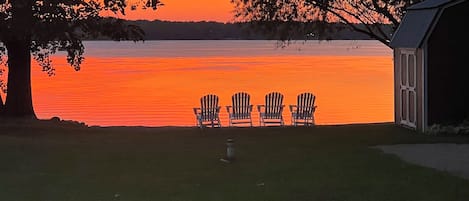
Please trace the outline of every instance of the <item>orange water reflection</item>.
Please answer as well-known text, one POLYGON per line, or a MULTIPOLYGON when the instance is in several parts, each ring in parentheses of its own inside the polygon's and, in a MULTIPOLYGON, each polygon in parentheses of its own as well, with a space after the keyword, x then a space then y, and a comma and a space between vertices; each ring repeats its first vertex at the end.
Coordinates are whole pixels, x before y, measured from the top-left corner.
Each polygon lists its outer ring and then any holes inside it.
MULTIPOLYGON (((188 126, 193 126, 195 122, 192 108, 198 106, 200 97, 208 93, 219 94, 223 108, 221 115, 223 125, 227 126, 227 115, 225 106, 230 104, 230 97, 234 92, 243 91, 250 93, 254 104, 261 104, 266 93, 273 91, 279 91, 285 95, 285 105, 294 104, 297 94, 306 91, 316 93, 318 109, 316 115, 317 124, 341 124, 348 123, 393 121, 393 90, 392 60, 391 56, 296 56, 274 57, 203 57, 181 58, 106 58, 87 56, 81 71, 76 72, 70 67, 66 67, 63 56, 53 60, 58 69, 55 77, 49 77, 37 67, 33 67, 33 91, 34 107, 39 118, 48 118, 59 115, 62 119, 82 121, 90 125, 97 125, 188 126)), ((290 123, 290 114, 287 109, 284 113, 286 122, 290 123)), ((255 124, 258 125, 257 110, 253 115, 255 124)))

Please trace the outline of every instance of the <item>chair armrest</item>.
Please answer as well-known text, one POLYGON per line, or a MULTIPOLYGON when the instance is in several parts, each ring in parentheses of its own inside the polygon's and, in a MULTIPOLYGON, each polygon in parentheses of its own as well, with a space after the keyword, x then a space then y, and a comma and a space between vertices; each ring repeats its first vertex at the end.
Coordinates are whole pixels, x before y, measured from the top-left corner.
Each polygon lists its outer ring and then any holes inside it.
POLYGON ((193 108, 194 114, 196 115, 200 112, 197 112, 201 109, 199 108, 193 108))
POLYGON ((227 112, 230 113, 230 108, 232 108, 232 106, 226 106, 227 112))
POLYGON ((221 109, 221 106, 218 106, 217 109, 217 113, 220 113, 221 109))
POLYGON ((252 112, 253 108, 253 105, 249 105, 249 112, 252 112))
POLYGON ((293 112, 295 107, 296 109, 297 107, 297 105, 290 105, 289 108, 290 108, 290 112, 293 112))
POLYGON ((286 105, 281 105, 280 107, 280 111, 283 112, 283 110, 285 106, 286 105))
POLYGON ((257 105, 258 112, 261 112, 261 108, 266 106, 264 105, 257 105))

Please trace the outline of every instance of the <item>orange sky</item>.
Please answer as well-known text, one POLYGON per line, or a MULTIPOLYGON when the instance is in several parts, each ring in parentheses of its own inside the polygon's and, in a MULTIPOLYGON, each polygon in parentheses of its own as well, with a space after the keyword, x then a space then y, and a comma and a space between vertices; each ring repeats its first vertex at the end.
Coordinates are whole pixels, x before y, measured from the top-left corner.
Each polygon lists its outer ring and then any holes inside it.
POLYGON ((227 22, 232 21, 233 17, 232 11, 233 9, 233 4, 230 3, 230 0, 161 0, 165 5, 159 8, 156 12, 151 9, 145 10, 132 11, 128 11, 125 18, 134 20, 139 19, 156 20, 154 19, 173 21, 210 21, 227 22))

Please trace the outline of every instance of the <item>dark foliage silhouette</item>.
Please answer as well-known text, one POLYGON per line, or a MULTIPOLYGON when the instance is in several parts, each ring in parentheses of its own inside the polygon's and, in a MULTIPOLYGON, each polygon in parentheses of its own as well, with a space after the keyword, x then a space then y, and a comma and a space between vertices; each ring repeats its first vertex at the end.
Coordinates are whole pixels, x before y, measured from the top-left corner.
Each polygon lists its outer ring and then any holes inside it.
POLYGON ((54 68, 49 57, 58 51, 63 51, 67 53, 66 60, 74 69, 78 71, 83 60, 84 47, 82 43, 83 39, 88 38, 105 37, 116 41, 127 40, 139 41, 144 39, 144 32, 140 27, 126 23, 123 19, 101 15, 105 12, 116 15, 125 15, 126 10, 147 9, 155 10, 163 4, 158 0, 148 0, 131 3, 121 0, 107 0, 101 1, 87 0, 0 0, 0 57, 8 70, 8 81, 2 80, 0 85, 6 89, 7 94, 5 102, 1 101, 0 114, 7 117, 36 118, 32 103, 31 88, 31 60, 35 59, 44 72, 50 75, 54 75, 54 68))
POLYGON ((261 32, 269 34, 275 33, 279 35, 282 40, 290 40, 292 35, 296 35, 300 34, 306 37, 310 36, 316 39, 328 39, 324 33, 330 31, 331 26, 326 26, 328 23, 335 22, 341 23, 351 30, 365 34, 376 40, 377 40, 388 46, 393 33, 397 28, 404 14, 406 6, 417 3, 423 0, 231 0, 235 7, 235 13, 236 21, 241 22, 250 22, 253 28, 261 32))

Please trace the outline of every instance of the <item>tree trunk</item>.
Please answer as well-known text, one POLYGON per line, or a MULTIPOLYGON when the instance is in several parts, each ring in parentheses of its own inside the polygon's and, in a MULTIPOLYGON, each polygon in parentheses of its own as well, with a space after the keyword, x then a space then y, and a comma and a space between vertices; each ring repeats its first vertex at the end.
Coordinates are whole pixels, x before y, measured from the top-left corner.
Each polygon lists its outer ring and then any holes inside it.
POLYGON ((0 117, 3 113, 4 109, 4 105, 3 100, 0 94, 0 117))
POLYGON ((8 73, 7 94, 5 102, 3 115, 7 117, 32 118, 37 119, 33 109, 31 87, 31 55, 30 51, 31 45, 31 31, 33 15, 32 6, 35 1, 27 0, 15 0, 11 2, 11 21, 12 25, 8 31, 12 34, 5 37, 3 42, 7 50, 8 58, 8 73))
POLYGON ((30 44, 29 40, 15 40, 6 42, 5 45, 8 51, 8 74, 7 93, 4 115, 8 117, 13 117, 30 118, 37 119, 33 109, 31 87, 31 63, 30 44))

